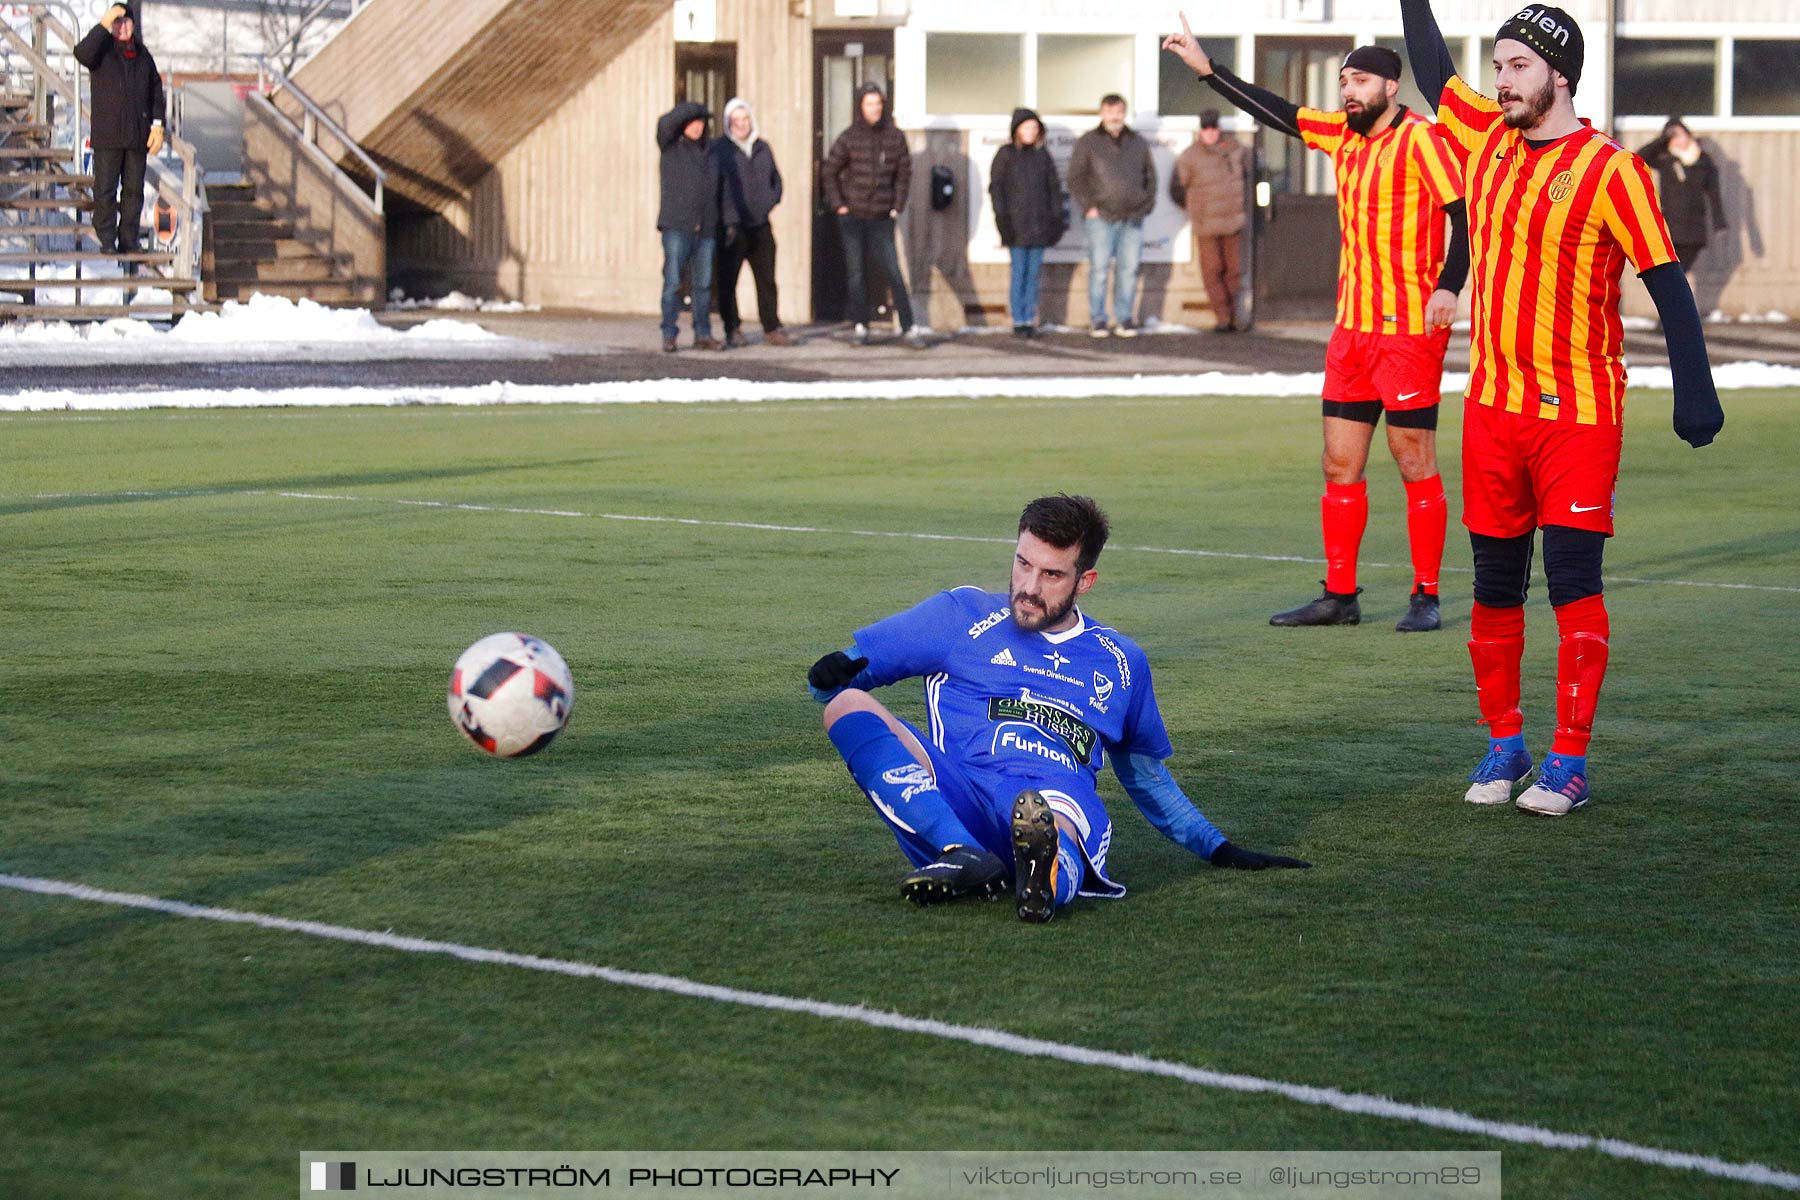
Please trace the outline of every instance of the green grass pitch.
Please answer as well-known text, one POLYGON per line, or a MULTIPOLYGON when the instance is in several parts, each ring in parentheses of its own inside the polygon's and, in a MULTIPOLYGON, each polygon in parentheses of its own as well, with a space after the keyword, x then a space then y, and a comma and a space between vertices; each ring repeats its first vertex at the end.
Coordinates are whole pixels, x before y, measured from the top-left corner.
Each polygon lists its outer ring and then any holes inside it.
MULTIPOLYGON (((1800 649, 1799 395, 1732 392, 1721 442, 1695 453, 1668 432, 1667 393, 1634 393, 1609 571, 1614 647, 1592 758, 1594 803, 1562 822, 1461 805, 1463 777, 1483 749, 1466 655, 1468 548, 1453 520, 1441 635, 1393 634, 1409 586, 1401 486, 1377 444, 1361 628, 1271 630, 1266 615, 1316 594, 1317 565, 1155 550, 1317 558, 1317 403, 1213 398, 53 415, 0 419, 0 524, 7 582, 0 618, 0 871, 902 1012, 1797 1171, 1800 649), (1237 841, 1312 859, 1312 872, 1217 872, 1156 836, 1105 774, 1123 902, 1084 902, 1046 927, 1022 927, 1005 904, 914 910, 897 899, 903 860, 822 739, 804 668, 863 624, 951 584, 1003 585, 1013 524, 1024 500, 1057 489, 1095 494, 1116 528, 1086 610, 1146 646, 1187 791, 1237 841), (578 695, 570 729, 535 760, 491 762, 460 740, 444 713, 448 666, 469 641, 504 628, 546 637, 572 664, 578 695), (550 510, 813 527, 811 532, 492 510, 550 510), (870 537, 852 529, 996 541, 870 537)), ((1503 1149, 1509 1195, 1664 1197, 1752 1194, 1739 1185, 1590 1154, 1541 1149, 816 1019, 0 890, 0 1191, 32 1198, 287 1195, 300 1148, 1503 1149)), ((1548 748, 1555 627, 1539 581, 1528 614, 1525 705, 1534 752, 1548 748)), ((1447 411, 1443 459, 1455 496, 1457 414, 1447 411)), ((890 697, 917 718, 917 686, 890 697)))

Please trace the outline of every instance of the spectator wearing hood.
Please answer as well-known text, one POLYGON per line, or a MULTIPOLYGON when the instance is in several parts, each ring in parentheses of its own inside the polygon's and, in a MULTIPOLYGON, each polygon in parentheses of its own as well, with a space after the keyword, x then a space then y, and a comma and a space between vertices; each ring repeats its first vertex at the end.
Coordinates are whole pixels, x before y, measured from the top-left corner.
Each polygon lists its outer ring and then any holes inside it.
POLYGON ((778 313, 778 294, 775 274, 776 246, 769 214, 782 198, 783 182, 770 145, 759 137, 753 108, 742 98, 732 98, 725 107, 725 135, 715 140, 712 149, 719 168, 722 235, 718 244, 715 280, 727 350, 744 345, 736 296, 737 282, 743 265, 748 261, 755 281, 759 314, 767 345, 792 346, 792 340, 782 328, 778 313))
POLYGON ((864 266, 866 254, 872 253, 889 284, 901 330, 916 347, 923 343, 916 333, 908 289, 899 264, 895 240, 895 221, 906 205, 911 181, 910 153, 904 135, 893 125, 881 87, 867 82, 857 89, 855 115, 849 127, 833 142, 821 173, 826 199, 837 216, 846 264, 846 285, 855 339, 860 344, 867 342, 870 304, 864 266))
POLYGON ((1709 241, 1709 234, 1723 231, 1727 227, 1719 185, 1719 175, 1713 160, 1679 117, 1670 117, 1658 139, 1642 147, 1637 153, 1657 173, 1657 192, 1674 247, 1684 273, 1691 273, 1696 259, 1709 241))
POLYGON ((1055 164, 1043 143, 1043 122, 1032 109, 1019 107, 1012 114, 1010 142, 997 151, 990 170, 989 194, 1002 244, 1009 248, 1011 257, 1010 306, 1015 337, 1036 337, 1041 268, 1046 248, 1055 245, 1069 228, 1063 191, 1055 164))
POLYGON ((709 110, 696 102, 681 102, 659 119, 656 134, 660 152, 660 204, 658 222, 664 254, 661 324, 664 352, 676 351, 683 271, 688 272, 692 305, 691 319, 695 349, 719 349, 711 334, 710 301, 720 207, 720 188, 717 160, 709 151, 706 138, 709 110))
POLYGON ((1113 317, 1119 322, 1109 330, 1120 337, 1136 337, 1134 315, 1144 220, 1156 205, 1156 174, 1148 142, 1126 125, 1126 102, 1120 95, 1110 94, 1100 100, 1100 125, 1079 137, 1070 162, 1068 184, 1072 198, 1085 217, 1089 262, 1089 291, 1091 335, 1099 339, 1108 335, 1107 278, 1109 264, 1113 269, 1113 317))
POLYGON ((1241 232, 1248 222, 1247 192, 1250 160, 1242 143, 1222 134, 1219 111, 1209 108, 1201 113, 1197 140, 1178 157, 1170 184, 1170 197, 1187 212, 1195 244, 1196 257, 1219 333, 1235 330, 1236 300, 1241 287, 1241 232))
POLYGON ((113 5, 74 49, 74 56, 91 74, 91 144, 93 152, 95 236, 104 252, 128 254, 138 251, 144 188, 148 157, 161 151, 164 141, 165 93, 157 65, 145 45, 133 11, 123 3, 113 5))

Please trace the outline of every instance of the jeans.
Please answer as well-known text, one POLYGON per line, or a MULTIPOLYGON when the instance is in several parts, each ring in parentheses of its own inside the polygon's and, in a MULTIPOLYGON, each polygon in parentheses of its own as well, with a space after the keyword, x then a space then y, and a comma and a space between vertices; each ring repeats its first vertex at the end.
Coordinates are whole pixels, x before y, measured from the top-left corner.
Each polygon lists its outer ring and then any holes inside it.
POLYGON ((662 302, 662 334, 670 340, 677 336, 681 297, 682 269, 689 268, 692 302, 692 328, 695 339, 711 336, 711 289, 715 258, 715 238, 683 230, 662 230, 661 234, 664 254, 662 302))
POLYGON ((718 266, 715 281, 718 293, 718 309, 727 338, 737 333, 743 323, 737 304, 737 283, 743 266, 747 261, 754 277, 760 320, 765 333, 781 328, 778 313, 778 292, 775 274, 776 244, 771 225, 766 224, 738 227, 737 236, 729 241, 721 238, 717 252, 718 266))
POLYGON ((94 148, 92 161, 95 180, 93 219, 96 238, 104 251, 132 252, 139 248, 140 227, 148 152, 141 146, 135 149, 94 148))
POLYGON ((1041 269, 1045 252, 1045 247, 1015 247, 1010 250, 1011 262, 1010 305, 1014 327, 1036 325, 1041 269))
POLYGON ((1089 267, 1088 291, 1091 324, 1103 327, 1108 323, 1106 301, 1107 265, 1114 262, 1113 294, 1114 300, 1114 319, 1121 323, 1131 321, 1134 313, 1142 242, 1142 220, 1109 221, 1102 217, 1090 217, 1085 220, 1089 267))
POLYGON ((849 318, 853 324, 867 325, 871 313, 864 268, 865 254, 872 249, 875 255, 877 268, 886 275, 902 332, 910 331, 915 324, 908 290, 899 265, 895 240, 895 221, 890 217, 867 219, 841 213, 837 218, 844 251, 849 318))

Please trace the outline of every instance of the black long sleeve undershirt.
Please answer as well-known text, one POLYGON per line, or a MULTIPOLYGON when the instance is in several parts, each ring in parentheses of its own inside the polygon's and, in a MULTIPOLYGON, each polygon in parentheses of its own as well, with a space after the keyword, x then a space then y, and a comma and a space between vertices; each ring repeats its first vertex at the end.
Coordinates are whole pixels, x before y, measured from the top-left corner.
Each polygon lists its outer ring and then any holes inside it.
POLYGON ((1268 126, 1295 138, 1301 137, 1298 122, 1299 106, 1269 91, 1241 79, 1224 67, 1214 64, 1213 74, 1200 77, 1231 104, 1268 126))
POLYGON ((1670 262, 1649 269, 1640 275, 1658 311, 1670 361, 1673 390, 1673 426, 1676 434, 1696 448, 1709 444, 1724 425, 1724 415, 1710 369, 1701 321, 1690 286, 1678 263, 1670 262))
POLYGON ((1428 0, 1401 0, 1406 50, 1418 87, 1434 108, 1450 78, 1458 73, 1456 64, 1442 35, 1428 0))
POLYGON ((1470 264, 1470 248, 1466 202, 1460 199, 1444 206, 1443 211, 1449 216, 1451 223, 1451 232, 1446 249, 1445 263, 1436 288, 1458 295, 1466 283, 1470 264))

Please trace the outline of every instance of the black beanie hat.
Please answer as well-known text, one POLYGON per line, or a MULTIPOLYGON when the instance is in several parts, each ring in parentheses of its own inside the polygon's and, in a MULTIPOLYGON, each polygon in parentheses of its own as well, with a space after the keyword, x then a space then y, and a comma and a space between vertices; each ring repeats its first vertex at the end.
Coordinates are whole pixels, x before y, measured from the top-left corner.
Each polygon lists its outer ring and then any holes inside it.
POLYGON ((1356 47, 1346 56, 1341 69, 1354 69, 1397 81, 1402 77, 1403 63, 1399 54, 1391 49, 1374 45, 1356 47))
POLYGON ((1568 80, 1571 96, 1575 92, 1582 69, 1584 57, 1584 39, 1579 27, 1565 11, 1559 8, 1541 5, 1529 5, 1502 24, 1496 35, 1496 40, 1513 40, 1522 42, 1544 59, 1553 70, 1562 74, 1568 80))

